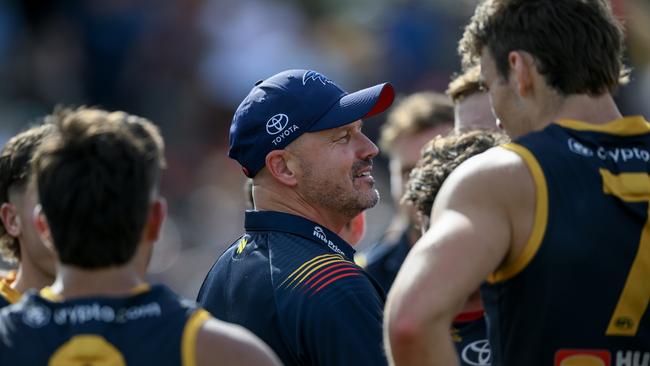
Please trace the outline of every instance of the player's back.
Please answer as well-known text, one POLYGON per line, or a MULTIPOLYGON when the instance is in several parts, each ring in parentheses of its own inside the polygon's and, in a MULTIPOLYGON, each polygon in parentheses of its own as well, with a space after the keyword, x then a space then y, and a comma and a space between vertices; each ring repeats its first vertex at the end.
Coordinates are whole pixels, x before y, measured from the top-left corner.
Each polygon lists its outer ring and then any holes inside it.
POLYGON ((120 365, 181 365, 194 364, 196 335, 200 327, 210 316, 191 301, 181 299, 164 286, 156 285, 128 297, 105 297, 83 298, 66 301, 57 301, 46 288, 38 295, 32 291, 18 303, 0 310, 0 365, 34 365, 69 366, 120 365))
POLYGON ((552 124, 542 131, 525 136, 509 147, 525 160, 536 182, 536 205, 535 221, 530 240, 520 257, 506 262, 482 288, 482 294, 489 318, 489 331, 494 365, 650 365, 650 315, 647 309, 650 298, 650 125, 641 118, 625 118, 600 127, 576 121, 562 121, 552 124))

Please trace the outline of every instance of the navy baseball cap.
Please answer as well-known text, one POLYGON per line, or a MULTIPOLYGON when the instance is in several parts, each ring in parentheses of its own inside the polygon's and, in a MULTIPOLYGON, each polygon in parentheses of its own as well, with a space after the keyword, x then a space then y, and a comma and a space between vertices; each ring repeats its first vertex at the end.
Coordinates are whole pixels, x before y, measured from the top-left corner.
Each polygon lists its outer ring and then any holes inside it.
POLYGON ((239 162, 245 174, 252 179, 265 165, 266 154, 274 150, 283 149, 289 144, 305 132, 314 132, 339 127, 363 118, 367 118, 385 111, 393 102, 395 94, 392 85, 388 83, 379 84, 353 93, 347 93, 325 76, 315 71, 307 70, 286 70, 257 83, 238 107, 234 115, 230 129, 228 155, 239 162))

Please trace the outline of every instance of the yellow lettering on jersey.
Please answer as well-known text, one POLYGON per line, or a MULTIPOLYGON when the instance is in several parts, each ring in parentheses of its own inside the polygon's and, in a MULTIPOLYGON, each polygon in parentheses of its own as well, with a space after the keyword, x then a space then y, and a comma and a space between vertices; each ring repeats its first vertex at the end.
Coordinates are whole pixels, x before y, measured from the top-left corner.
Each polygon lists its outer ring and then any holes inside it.
POLYGON ((650 175, 643 173, 623 173, 615 175, 604 169, 599 169, 602 178, 604 193, 615 196, 626 202, 648 202, 648 214, 646 223, 643 227, 637 252, 621 294, 606 331, 607 336, 633 336, 637 333, 639 324, 650 302, 650 244, 650 175))
POLYGON ((47 366, 127 366, 124 358, 120 351, 102 337, 97 335, 79 335, 72 338, 56 350, 50 358, 47 366))

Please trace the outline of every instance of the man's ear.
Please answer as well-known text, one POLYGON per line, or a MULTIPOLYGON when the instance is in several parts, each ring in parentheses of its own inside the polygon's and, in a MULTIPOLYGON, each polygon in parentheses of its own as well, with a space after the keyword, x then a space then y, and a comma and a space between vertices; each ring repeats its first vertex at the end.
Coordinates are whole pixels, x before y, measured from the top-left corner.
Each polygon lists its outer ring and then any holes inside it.
POLYGON ((532 73, 535 66, 533 58, 528 53, 520 51, 511 51, 508 55, 508 60, 512 78, 515 83, 517 93, 524 98, 533 91, 533 77, 532 73))
POLYGON ((278 181, 283 184, 289 186, 294 187, 298 182, 296 173, 298 168, 297 159, 286 149, 284 150, 274 150, 268 153, 266 157, 266 167, 270 175, 274 177, 278 181))
POLYGON ((44 244, 47 247, 51 250, 56 253, 56 249, 53 243, 51 233, 47 219, 43 211, 41 204, 37 204, 34 209, 33 215, 34 225, 38 233, 41 240, 44 244))
POLYGON ((145 229, 145 233, 144 233, 146 241, 151 242, 156 242, 160 237, 162 229, 163 224, 167 213, 167 206, 165 198, 160 197, 155 200, 151 205, 149 215, 145 229))
POLYGON ((13 237, 19 237, 21 230, 21 222, 15 204, 8 202, 4 202, 0 207, 0 217, 7 233, 13 237))

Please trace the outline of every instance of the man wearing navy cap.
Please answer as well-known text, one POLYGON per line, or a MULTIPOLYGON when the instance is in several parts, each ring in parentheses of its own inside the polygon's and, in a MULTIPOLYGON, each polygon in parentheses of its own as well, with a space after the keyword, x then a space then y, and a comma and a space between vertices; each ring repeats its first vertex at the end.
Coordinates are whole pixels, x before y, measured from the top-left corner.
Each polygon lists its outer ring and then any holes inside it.
POLYGON ((382 290, 364 271, 353 263, 353 248, 335 233, 360 212, 374 206, 379 200, 372 175, 372 158, 378 154, 378 148, 361 132, 362 120, 382 112, 390 106, 394 98, 393 88, 388 82, 348 94, 319 72, 303 70, 288 70, 257 83, 235 112, 231 127, 229 156, 240 163, 245 174, 253 179, 253 195, 257 211, 246 211, 245 232, 217 261, 206 277, 197 300, 218 318, 239 324, 251 330, 273 348, 286 365, 381 365, 387 363, 382 347, 382 312, 384 297, 382 290))

